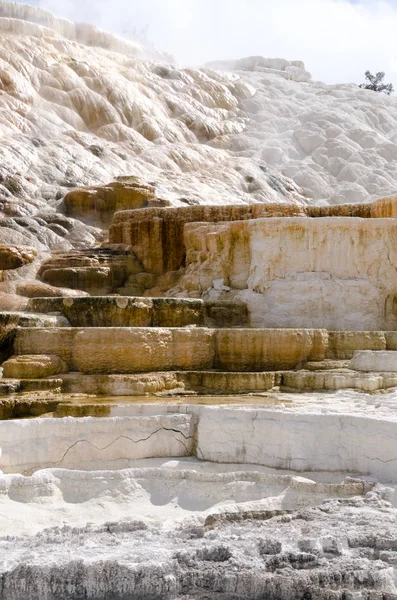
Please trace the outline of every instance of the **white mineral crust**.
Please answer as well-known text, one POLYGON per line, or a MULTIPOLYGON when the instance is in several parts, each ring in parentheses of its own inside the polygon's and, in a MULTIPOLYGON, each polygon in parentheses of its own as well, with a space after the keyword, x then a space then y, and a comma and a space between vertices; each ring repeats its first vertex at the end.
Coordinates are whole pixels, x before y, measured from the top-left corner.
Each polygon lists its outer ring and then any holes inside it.
POLYGON ((387 372, 397 372, 397 351, 376 351, 364 350, 362 351, 356 351, 350 363, 351 368, 359 371, 374 372, 378 372, 382 371, 387 372))
MULTIPOLYGON (((227 400, 240 406, 219 406, 219 399, 207 399, 213 406, 177 403, 114 404, 105 418, 52 418, 0 421, 0 593, 1 600, 126 600, 195 598, 225 600, 270 598, 274 600, 396 600, 397 555, 397 391, 371 394, 342 390, 333 393, 271 394, 227 400)), ((328 85, 312 81, 302 62, 254 57, 208 65, 202 69, 178 68, 164 55, 83 24, 75 24, 24 4, 0 2, 0 243, 31 246, 43 252, 93 246, 101 231, 70 218, 50 224, 69 188, 109 182, 118 176, 138 176, 141 182, 154 185, 156 196, 176 206, 266 203, 325 204, 364 202, 397 192, 397 100, 350 85, 328 85)), ((393 221, 346 219, 337 226, 327 219, 307 219, 305 237, 294 219, 244 225, 250 231, 248 252, 239 252, 237 263, 218 251, 236 224, 213 231, 208 223, 187 231, 200 253, 201 271, 193 259, 185 281, 194 291, 198 275, 214 295, 233 293, 248 302, 253 326, 313 327, 316 319, 330 329, 383 329, 394 331, 395 239, 393 221), (292 228, 295 245, 283 245, 279 227, 292 228), (301 298, 300 309, 291 315, 291 299, 301 298)), ((380 372, 367 378, 346 370, 334 387, 359 379, 365 389, 375 390, 388 373, 397 371, 395 352, 359 352, 350 364, 357 370, 380 372)), ((69 329, 64 340, 65 360, 71 361, 69 329)), ((381 349, 386 347, 386 334, 379 333, 381 349)), ((39 344, 51 339, 42 330, 39 344)))
POLYGON ((71 229, 65 237, 58 231, 32 224, 29 230, 11 220, 16 217, 33 217, 38 211, 56 210, 62 196, 70 187, 108 182, 116 175, 138 175, 141 179, 155 182, 157 194, 177 205, 188 203, 218 204, 264 202, 328 203, 363 202, 396 192, 396 137, 397 105, 395 99, 350 85, 328 85, 311 81, 302 63, 254 57, 205 69, 180 69, 166 62, 168 58, 90 27, 58 19, 40 9, 15 3, 0 2, 0 48, 1 86, 0 150, 1 170, 0 200, 4 214, 11 219, 2 225, 2 240, 33 245, 39 248, 67 249, 95 232, 71 229))

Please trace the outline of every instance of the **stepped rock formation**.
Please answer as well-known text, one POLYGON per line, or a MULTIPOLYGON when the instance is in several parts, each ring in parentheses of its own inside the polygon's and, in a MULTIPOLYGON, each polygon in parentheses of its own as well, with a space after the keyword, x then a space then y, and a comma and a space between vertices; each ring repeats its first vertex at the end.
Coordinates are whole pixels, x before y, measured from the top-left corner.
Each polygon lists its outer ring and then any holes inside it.
POLYGON ((6 600, 204 599, 231 600, 396 600, 397 549, 396 510, 397 369, 396 101, 350 85, 329 86, 313 81, 301 62, 257 57, 211 64, 202 69, 178 68, 165 56, 84 24, 75 24, 22 4, 0 2, 0 598, 6 600))

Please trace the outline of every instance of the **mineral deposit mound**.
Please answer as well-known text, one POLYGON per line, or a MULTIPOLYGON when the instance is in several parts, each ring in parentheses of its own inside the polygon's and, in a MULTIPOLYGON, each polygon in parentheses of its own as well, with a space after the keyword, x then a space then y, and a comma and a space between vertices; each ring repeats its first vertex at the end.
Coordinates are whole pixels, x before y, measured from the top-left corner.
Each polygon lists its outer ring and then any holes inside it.
POLYGON ((327 85, 312 81, 302 62, 258 57, 211 63, 200 69, 177 68, 169 57, 84 24, 69 22, 23 4, 0 2, 0 596, 5 600, 397 600, 397 195, 397 100, 353 85, 327 85))

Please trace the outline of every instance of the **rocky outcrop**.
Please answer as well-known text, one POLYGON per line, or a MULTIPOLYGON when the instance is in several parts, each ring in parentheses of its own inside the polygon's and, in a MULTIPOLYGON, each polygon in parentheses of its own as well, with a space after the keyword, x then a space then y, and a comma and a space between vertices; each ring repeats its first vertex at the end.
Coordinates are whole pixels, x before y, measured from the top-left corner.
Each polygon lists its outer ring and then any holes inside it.
POLYGON ((156 208, 136 211, 123 211, 115 215, 109 230, 109 240, 111 244, 124 244, 128 246, 134 251, 146 270, 151 273, 161 274, 179 269, 185 265, 186 250, 184 238, 184 228, 186 224, 197 222, 221 222, 242 221, 250 219, 291 216, 306 216, 303 208, 293 204, 253 204, 255 205, 199 206, 180 208, 170 208, 166 209, 156 208))
POLYGON ((81 291, 93 295, 102 295, 114 293, 124 284, 130 275, 142 272, 142 266, 133 253, 122 250, 116 250, 105 248, 94 248, 83 251, 63 254, 55 254, 49 259, 43 262, 38 272, 38 277, 46 284, 56 287, 68 288, 81 291))
POLYGON ((186 273, 171 293, 201 295, 208 289, 210 298, 228 297, 227 289, 237 291, 234 296, 247 303, 252 325, 266 327, 324 327, 331 330, 395 329, 397 325, 394 305, 395 301, 397 252, 396 239, 397 225, 394 219, 324 218, 289 218, 260 219, 225 223, 186 223, 184 234, 186 249, 186 273))
POLYGON ((397 196, 392 196, 385 198, 381 198, 377 200, 371 204, 371 217, 376 218, 397 218, 397 196))
POLYGON ((16 291, 17 295, 27 298, 46 297, 67 297, 80 296, 86 293, 83 291, 76 291, 72 289, 53 286, 36 280, 31 281, 25 281, 22 283, 16 285, 16 291))
POLYGON ((19 319, 17 314, 9 313, 0 313, 0 364, 4 360, 11 354, 12 354, 13 342, 18 324, 19 319))
POLYGON ((35 355, 13 356, 3 363, 3 376, 7 378, 39 379, 60 374, 67 371, 67 365, 58 356, 54 355, 35 355))
POLYGON ((25 265, 30 263, 34 260, 37 253, 32 249, 24 247, 8 246, 0 245, 0 272, 6 270, 11 270, 19 268, 25 265))
POLYGON ((214 327, 248 327, 249 323, 247 308, 244 303, 223 301, 213 302, 205 302, 201 299, 161 297, 157 298, 118 296, 101 296, 103 297, 33 298, 28 303, 28 310, 40 313, 61 313, 73 327, 183 327, 191 325, 214 327))
POLYGON ((154 185, 148 184, 143 182, 137 177, 121 177, 114 182, 104 186, 81 188, 72 191, 67 194, 64 199, 64 203, 67 215, 72 216, 88 223, 101 227, 108 227, 115 211, 145 208, 149 206, 169 206, 170 202, 157 197, 154 185))

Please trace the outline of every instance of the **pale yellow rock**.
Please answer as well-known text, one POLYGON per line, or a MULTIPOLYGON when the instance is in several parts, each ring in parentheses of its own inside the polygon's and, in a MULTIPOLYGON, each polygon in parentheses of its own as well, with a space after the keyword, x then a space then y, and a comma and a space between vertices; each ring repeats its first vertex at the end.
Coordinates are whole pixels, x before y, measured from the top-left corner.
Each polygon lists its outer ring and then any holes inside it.
POLYGON ((156 197, 154 186, 146 183, 137 177, 127 177, 104 186, 81 188, 72 191, 67 194, 64 199, 64 203, 66 208, 66 214, 83 220, 86 222, 104 227, 108 226, 115 211, 137 209, 145 208, 149 205, 168 206, 169 202, 156 197))
POLYGON ((178 328, 153 328, 147 327, 125 328, 100 328, 42 328, 18 329, 14 345, 15 354, 55 353, 65 361, 70 369, 87 373, 128 373, 175 370, 198 370, 219 369, 227 371, 258 371, 290 369, 308 361, 318 361, 324 359, 328 341, 326 330, 266 329, 211 329, 198 327, 178 328))
POLYGON ((60 357, 71 368, 73 368, 72 357, 73 345, 75 336, 81 330, 72 328, 18 328, 14 343, 14 353, 18 355, 41 354, 55 354, 60 357))
POLYGON ((85 292, 72 289, 52 286, 36 280, 37 281, 28 281, 17 285, 16 290, 18 295, 29 298, 42 297, 53 297, 80 296, 89 295, 85 292))
POLYGON ((176 391, 183 391, 183 383, 175 372, 157 372, 133 374, 118 374, 108 375, 104 374, 86 375, 74 372, 62 376, 63 384, 63 391, 69 393, 97 394, 107 396, 141 396, 176 391))
POLYGON ((59 374, 67 371, 67 367, 64 361, 59 356, 53 355, 41 355, 37 354, 33 355, 14 356, 3 363, 3 375, 5 378, 28 379, 37 379, 59 374))
POLYGON ((175 208, 159 208, 143 209, 139 211, 123 211, 115 214, 109 232, 109 239, 111 244, 124 244, 131 247, 148 272, 160 274, 179 269, 184 265, 186 252, 184 234, 184 225, 188 223, 236 221, 251 219, 291 216, 305 217, 304 207, 293 204, 266 203, 266 204, 211 206, 198 206, 175 208))
POLYGON ((62 375, 63 391, 69 393, 98 394, 108 396, 137 396, 157 394, 167 395, 184 394, 191 392, 209 395, 247 394, 254 392, 262 392, 270 390, 275 386, 280 384, 281 375, 277 372, 248 372, 240 373, 209 371, 170 371, 133 374, 93 374, 89 375, 73 372, 62 375))
POLYGON ((216 339, 216 367, 222 369, 230 371, 254 371, 277 370, 294 368, 309 360, 322 360, 325 356, 328 338, 326 331, 299 330, 289 329, 234 329, 224 330, 217 330, 216 339))
POLYGON ((73 363, 78 370, 85 373, 129 373, 141 371, 176 369, 193 370, 202 370, 214 368, 230 371, 259 371, 292 368, 308 360, 320 360, 324 359, 327 343, 327 331, 295 330, 256 330, 248 329, 212 330, 203 328, 171 329, 140 328, 106 329, 97 328, 79 332, 74 339, 73 363))
POLYGON ((85 373, 129 373, 161 370, 184 369, 202 369, 211 368, 214 358, 213 331, 203 328, 180 329, 154 328, 94 328, 81 331, 75 336, 73 352, 73 363, 78 370, 85 373))
POLYGON ((378 331, 336 331, 334 332, 329 332, 329 341, 327 353, 328 358, 340 360, 351 359, 356 351, 361 350, 386 350, 386 336, 384 332, 378 331))
POLYGON ((288 388, 292 388, 300 391, 321 390, 357 389, 367 392, 372 392, 381 389, 385 389, 397 386, 397 373, 393 374, 389 373, 359 373, 354 371, 336 372, 329 371, 325 372, 312 372, 304 371, 282 373, 282 385, 288 388))
POLYGON ((331 330, 397 330, 397 313, 395 297, 397 286, 397 220, 348 217, 330 218, 303 218, 288 217, 217 223, 190 223, 185 225, 184 232, 187 270, 174 291, 179 294, 205 293, 207 289, 218 295, 214 281, 223 280, 224 285, 238 291, 236 298, 246 302, 250 313, 251 325, 255 327, 292 327, 325 328, 331 330))
POLYGON ((397 196, 390 196, 392 197, 381 198, 377 200, 371 204, 371 218, 397 218, 397 196))

